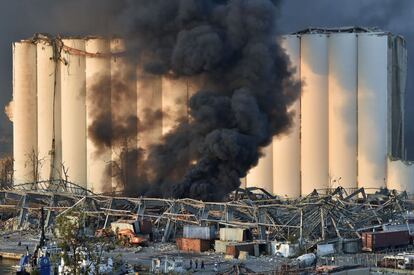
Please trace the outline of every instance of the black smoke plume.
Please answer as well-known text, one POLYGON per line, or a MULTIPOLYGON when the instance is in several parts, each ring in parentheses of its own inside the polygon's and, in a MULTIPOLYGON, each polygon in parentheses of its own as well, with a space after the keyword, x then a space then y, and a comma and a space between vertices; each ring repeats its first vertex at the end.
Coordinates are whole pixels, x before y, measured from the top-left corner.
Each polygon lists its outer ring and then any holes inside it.
MULTIPOLYGON (((185 197, 206 200, 220 200, 240 185, 240 180, 258 161, 261 149, 271 142, 272 137, 287 130, 291 122, 291 114, 287 111, 288 107, 299 95, 298 83, 293 80, 288 59, 276 40, 276 18, 280 1, 260 0, 204 0, 140 0, 131 2, 123 17, 130 19, 127 36, 129 60, 133 60, 149 74, 190 79, 203 76, 204 86, 189 99, 189 119, 181 119, 176 128, 165 136, 160 144, 153 145, 147 153, 147 157, 143 158, 141 148, 123 152, 119 163, 123 163, 133 154, 138 166, 132 168, 134 175, 125 187, 129 194, 131 190, 148 195, 180 198, 185 197)), ((112 133, 97 131, 100 127, 88 129, 95 132, 95 140, 107 145, 119 138, 116 121, 112 133)), ((109 118, 105 115, 96 117, 95 125, 104 125, 109 118)), ((139 126, 143 118, 137 118, 139 126)), ((138 132, 145 129, 138 126, 138 132)))

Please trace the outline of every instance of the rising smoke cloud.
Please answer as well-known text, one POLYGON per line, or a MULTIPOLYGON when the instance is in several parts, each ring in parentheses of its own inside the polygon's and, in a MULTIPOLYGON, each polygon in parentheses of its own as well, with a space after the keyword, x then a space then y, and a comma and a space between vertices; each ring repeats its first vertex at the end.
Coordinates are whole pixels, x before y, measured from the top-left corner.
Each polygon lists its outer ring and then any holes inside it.
MULTIPOLYGON (((128 23, 127 44, 127 54, 148 74, 190 79, 203 76, 204 86, 189 99, 190 120, 180 120, 177 127, 167 134, 160 143, 152 146, 143 158, 142 149, 123 151, 122 158, 130 158, 132 153, 138 165, 128 171, 135 176, 124 185, 129 194, 131 190, 151 195, 177 198, 188 197, 205 200, 219 200, 240 185, 240 180, 258 161, 261 149, 270 143, 273 136, 287 130, 291 122, 291 114, 287 111, 288 107, 299 95, 298 83, 293 80, 288 59, 276 40, 276 18, 279 1, 258 0, 208 1, 195 0, 145 1, 133 1, 123 16, 134 19, 128 23)), ((120 136, 114 131, 109 135, 99 127, 88 129, 94 132, 95 142, 108 145, 107 139, 117 140, 120 136)), ((108 115, 97 116, 94 125, 105 125, 109 119, 108 115)), ((138 132, 145 131, 145 118, 138 118, 138 132)), ((111 121, 114 129, 123 121, 111 121)), ((119 163, 126 163, 121 158, 119 163)))

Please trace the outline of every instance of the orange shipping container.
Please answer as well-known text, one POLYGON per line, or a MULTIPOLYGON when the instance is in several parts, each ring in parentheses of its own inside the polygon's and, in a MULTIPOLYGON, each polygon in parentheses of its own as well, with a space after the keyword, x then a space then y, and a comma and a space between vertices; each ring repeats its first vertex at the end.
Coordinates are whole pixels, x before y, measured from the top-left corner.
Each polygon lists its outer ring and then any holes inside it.
POLYGON ((202 252, 210 250, 211 246, 211 241, 209 240, 194 239, 184 238, 177 238, 176 241, 177 246, 180 251, 193 252, 202 252))
POLYGON ((238 258, 241 251, 245 251, 246 252, 250 255, 255 255, 255 246, 257 246, 257 251, 258 249, 258 244, 252 243, 241 243, 237 244, 235 243, 231 243, 233 244, 228 244, 226 247, 226 255, 230 255, 234 257, 234 258, 238 258))

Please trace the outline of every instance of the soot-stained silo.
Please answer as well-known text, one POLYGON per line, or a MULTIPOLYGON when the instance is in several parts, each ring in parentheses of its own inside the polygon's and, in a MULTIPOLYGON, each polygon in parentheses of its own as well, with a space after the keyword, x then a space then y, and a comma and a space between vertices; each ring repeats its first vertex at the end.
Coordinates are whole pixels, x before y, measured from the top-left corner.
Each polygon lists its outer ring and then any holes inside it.
POLYGON ((86 142, 87 138, 86 133, 86 76, 85 72, 86 64, 86 57, 82 54, 77 54, 78 52, 85 52, 85 39, 62 39, 63 44, 67 47, 63 49, 62 54, 63 62, 60 63, 61 83, 61 117, 62 121, 61 125, 62 129, 62 164, 67 171, 69 181, 77 184, 83 187, 87 187, 87 163, 86 142))
POLYGON ((162 80, 161 76, 153 75, 147 73, 138 65, 137 74, 137 106, 138 128, 138 148, 143 149, 146 156, 151 145, 159 143, 161 140, 163 132, 162 117, 162 80))
POLYGON ((162 82, 162 111, 163 115, 162 122, 162 134, 165 135, 175 127, 180 119, 185 119, 188 115, 188 100, 190 96, 190 81, 186 78, 177 78, 179 79, 163 77, 162 82))
POLYGON ((14 164, 14 185, 31 182, 38 180, 37 143, 37 77, 36 54, 36 45, 30 40, 13 43, 13 142, 14 164))
MULTIPOLYGON (((111 93, 111 119, 112 129, 114 125, 128 125, 128 134, 115 140, 113 138, 111 143, 112 151, 111 163, 118 163, 119 166, 124 166, 122 156, 122 152, 129 151, 133 151, 137 149, 137 133, 138 123, 127 123, 131 118, 135 118, 137 114, 137 96, 136 73, 135 67, 128 62, 128 56, 124 55, 126 48, 125 41, 119 38, 115 38, 110 40, 111 56, 111 81, 110 85, 111 93)), ((113 191, 122 191, 124 187, 121 181, 115 175, 121 171, 111 170, 112 177, 112 187, 113 191)), ((136 163, 129 163, 132 165, 137 165, 135 158, 128 161, 136 163)), ((129 176, 125 175, 122 177, 126 178, 129 176)))
POLYGON ((39 36, 37 43, 37 116, 38 127, 37 134, 38 157, 42 162, 39 171, 39 180, 59 179, 61 176, 61 165, 62 161, 61 157, 61 106, 60 81, 59 52, 57 49, 58 46, 45 36, 39 36))
MULTIPOLYGON (((88 53, 86 57, 86 103, 87 129, 89 129, 94 122, 96 116, 103 110, 110 114, 111 106, 110 81, 111 73, 110 42, 108 39, 98 38, 88 38, 85 43, 85 51, 88 53)), ((90 131, 87 131, 87 150, 86 154, 87 170, 87 186, 92 192, 99 193, 108 192, 112 191, 111 179, 107 174, 108 168, 111 164, 111 159, 112 155, 111 148, 106 146, 97 146, 90 131)), ((109 131, 112 128, 108 126, 109 131)))

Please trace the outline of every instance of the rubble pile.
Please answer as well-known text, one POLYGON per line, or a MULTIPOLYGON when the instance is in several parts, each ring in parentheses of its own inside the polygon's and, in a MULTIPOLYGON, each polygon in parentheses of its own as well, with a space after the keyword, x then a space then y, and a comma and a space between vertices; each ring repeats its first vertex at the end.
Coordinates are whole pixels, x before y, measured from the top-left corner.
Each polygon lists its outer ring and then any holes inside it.
MULTIPOLYGON (((179 257, 181 253, 203 255, 207 257, 206 265, 212 268, 221 262, 249 264, 249 268, 260 270, 274 270, 276 265, 285 273, 314 267, 318 259, 326 259, 339 253, 359 253, 363 249, 372 253, 376 253, 383 249, 394 249, 396 242, 384 242, 373 245, 369 240, 373 238, 386 240, 388 236, 398 236, 404 248, 413 247, 414 219, 414 201, 407 194, 384 189, 369 193, 364 188, 349 190, 339 187, 335 189, 323 190, 316 190, 307 196, 294 199, 288 199, 276 197, 258 188, 238 189, 224 202, 207 202, 189 199, 130 198, 65 191, 54 192, 38 190, 0 190, 0 202, 7 206, 2 209, 14 207, 14 215, 3 215, 4 219, 0 220, 0 228, 4 232, 11 230, 35 230, 40 228, 39 213, 43 208, 45 228, 52 232, 55 219, 76 209, 81 211, 85 216, 82 221, 88 234, 97 234, 104 237, 107 230, 112 230, 112 236, 118 236, 127 229, 129 233, 127 245, 122 251, 132 255, 130 260, 139 258, 147 264, 152 261, 151 256, 179 257), (312 259, 309 263, 300 258, 303 254, 312 259), (290 260, 283 265, 283 258, 290 260), (209 260, 209 253, 215 256, 209 260), (176 241, 177 247, 171 242, 176 241)), ((234 272, 230 264, 228 272, 234 272)))

